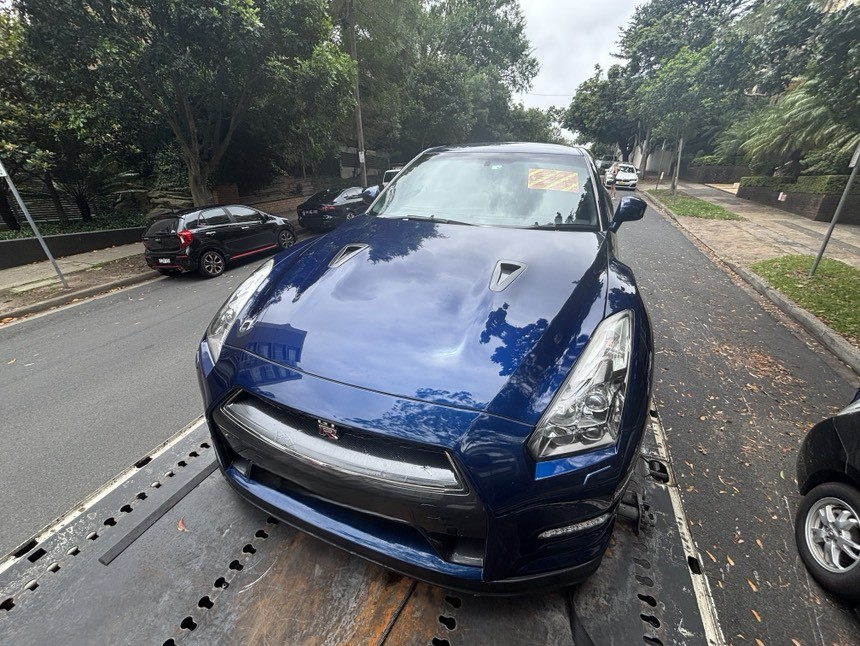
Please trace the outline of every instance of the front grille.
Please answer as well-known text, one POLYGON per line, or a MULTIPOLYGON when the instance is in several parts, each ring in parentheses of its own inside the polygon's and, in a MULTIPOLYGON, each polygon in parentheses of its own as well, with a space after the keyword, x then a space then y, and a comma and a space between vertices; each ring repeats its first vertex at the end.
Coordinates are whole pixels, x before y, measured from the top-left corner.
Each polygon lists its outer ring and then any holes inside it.
POLYGON ((487 530, 487 518, 482 504, 447 452, 373 434, 354 427, 338 427, 339 440, 326 439, 320 435, 320 420, 299 411, 276 405, 241 390, 213 412, 213 437, 225 470, 233 467, 246 478, 289 496, 304 496, 324 514, 331 514, 350 524, 364 524, 369 516, 375 518, 376 526, 397 533, 397 526, 407 526, 419 532, 440 557, 451 562, 475 566, 482 566, 487 530))
POLYGON ((468 492, 448 453, 372 436, 353 428, 339 428, 332 431, 340 434, 338 439, 329 439, 321 434, 321 421, 299 412, 276 406, 241 391, 220 407, 223 415, 259 440, 275 449, 312 466, 340 473, 350 478, 365 478, 378 481, 395 487, 423 491, 436 491, 449 494, 468 492))

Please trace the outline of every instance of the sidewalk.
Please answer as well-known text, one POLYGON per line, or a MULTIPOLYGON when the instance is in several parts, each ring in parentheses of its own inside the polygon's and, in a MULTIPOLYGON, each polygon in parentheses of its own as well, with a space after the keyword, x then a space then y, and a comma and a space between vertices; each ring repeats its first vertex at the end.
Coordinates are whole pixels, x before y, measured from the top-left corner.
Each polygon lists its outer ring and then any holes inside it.
MULTIPOLYGON (((679 182, 678 189, 692 196, 721 206, 743 217, 745 221, 726 221, 691 218, 683 218, 683 226, 710 248, 723 260, 746 267, 758 261, 780 256, 794 254, 816 255, 830 222, 818 222, 784 211, 739 198, 726 191, 707 185, 679 182)), ((860 269, 860 226, 837 224, 825 252, 825 257, 836 259, 860 269)), ((649 182, 640 187, 645 190, 652 188, 649 182)), ((671 207, 668 197, 666 206, 671 207)))
MULTIPOLYGON (((656 209, 673 220, 681 229, 708 249, 757 291, 769 299, 860 375, 860 349, 853 345, 817 318, 762 281, 750 268, 755 262, 786 255, 817 255, 830 222, 816 222, 791 213, 736 197, 726 185, 722 189, 707 185, 679 182, 678 190, 705 201, 719 205, 745 219, 741 221, 704 219, 689 217, 676 217, 671 212, 671 198, 663 198, 662 203, 644 192, 653 187, 649 182, 642 185, 640 194, 656 209)), ((836 225, 823 257, 839 260, 860 270, 860 225, 836 225)))
MULTIPOLYGON (((89 269, 105 263, 124 258, 135 256, 142 256, 145 248, 141 242, 93 251, 57 259, 57 263, 64 276, 89 269)), ((46 284, 60 281, 50 261, 46 260, 17 267, 0 270, 0 291, 14 289, 46 281, 46 284)))

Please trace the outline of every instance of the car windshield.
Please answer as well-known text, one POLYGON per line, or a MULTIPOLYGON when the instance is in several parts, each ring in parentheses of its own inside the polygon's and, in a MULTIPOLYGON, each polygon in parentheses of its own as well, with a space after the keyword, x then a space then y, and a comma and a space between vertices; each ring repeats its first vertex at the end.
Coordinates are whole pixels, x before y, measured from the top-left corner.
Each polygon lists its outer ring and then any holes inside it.
POLYGON ((151 223, 145 235, 150 236, 166 235, 175 234, 177 231, 179 223, 179 219, 174 217, 159 218, 151 223))
POLYGON ((636 171, 634 166, 627 164, 623 164, 619 165, 619 172, 630 173, 635 173, 636 171))
POLYGON ((574 155, 509 152, 473 152, 466 149, 425 154, 409 166, 395 181, 388 185, 369 214, 389 218, 423 218, 474 225, 534 228, 570 228, 596 230, 599 225, 594 188, 587 171, 585 157, 574 155))

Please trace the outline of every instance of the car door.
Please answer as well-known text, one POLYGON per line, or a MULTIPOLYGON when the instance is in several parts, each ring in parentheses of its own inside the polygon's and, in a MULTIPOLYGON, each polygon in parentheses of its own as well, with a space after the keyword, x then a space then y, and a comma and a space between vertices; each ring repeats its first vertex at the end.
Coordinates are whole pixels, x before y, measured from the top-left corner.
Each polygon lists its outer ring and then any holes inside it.
POLYGON ((204 246, 210 246, 214 247, 229 257, 235 255, 235 249, 237 245, 236 239, 239 233, 238 226, 234 225, 227 211, 222 207, 214 207, 201 211, 198 221, 198 234, 204 246))
POLYGON ((236 253, 246 253, 274 245, 276 241, 276 234, 269 229, 263 221, 261 214, 254 209, 245 206, 235 205, 226 208, 239 229, 239 235, 241 250, 236 253))

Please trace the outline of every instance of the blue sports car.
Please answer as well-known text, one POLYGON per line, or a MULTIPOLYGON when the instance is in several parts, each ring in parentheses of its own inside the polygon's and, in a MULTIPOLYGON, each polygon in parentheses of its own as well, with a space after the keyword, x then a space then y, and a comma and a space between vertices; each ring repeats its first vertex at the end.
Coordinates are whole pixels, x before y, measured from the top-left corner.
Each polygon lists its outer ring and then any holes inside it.
POLYGON ((197 365, 206 414, 222 472, 234 489, 254 504, 306 532, 404 574, 453 589, 482 593, 514 593, 572 584, 597 569, 612 533, 618 503, 627 486, 647 423, 652 376, 652 335, 649 319, 630 269, 615 257, 615 233, 622 221, 641 219, 646 205, 636 197, 623 197, 615 213, 586 150, 557 145, 512 143, 429 149, 417 157, 383 190, 367 189, 368 210, 327 235, 295 245, 258 268, 219 309, 198 348, 197 365))

